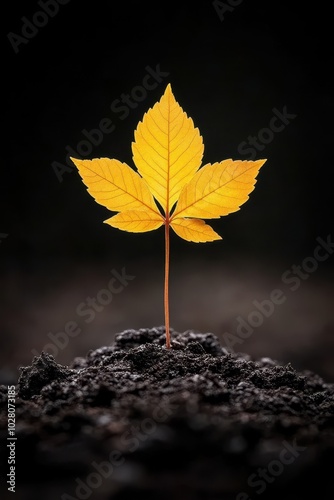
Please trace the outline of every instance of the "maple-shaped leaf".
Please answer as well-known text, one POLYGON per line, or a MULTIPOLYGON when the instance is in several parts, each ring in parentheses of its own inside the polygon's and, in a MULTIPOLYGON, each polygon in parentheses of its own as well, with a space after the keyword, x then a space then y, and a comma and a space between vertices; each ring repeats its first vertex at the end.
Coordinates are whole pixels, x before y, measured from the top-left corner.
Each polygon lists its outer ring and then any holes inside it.
POLYGON ((187 241, 206 242, 222 239, 203 219, 218 218, 236 211, 247 201, 255 186, 257 174, 266 160, 246 161, 228 159, 221 162, 201 166, 204 147, 201 135, 191 119, 182 109, 175 99, 169 83, 162 97, 145 115, 135 131, 135 139, 132 144, 133 160, 137 168, 137 173, 129 166, 116 159, 102 158, 83 160, 72 158, 88 191, 98 203, 110 210, 118 213, 104 221, 115 228, 132 232, 147 232, 165 226, 166 259, 165 264, 165 307, 167 347, 169 347, 168 278, 169 264, 169 227, 173 229, 176 234, 187 241))
POLYGON ((251 161, 229 160, 206 165, 199 170, 204 150, 203 142, 198 129, 176 101, 169 83, 164 94, 158 103, 144 115, 135 132, 135 140, 132 145, 133 159, 139 173, 117 159, 100 158, 91 160, 81 160, 72 158, 89 192, 97 202, 112 211, 120 212, 104 222, 116 228, 132 232, 147 232, 158 228, 167 223, 183 239, 195 242, 206 242, 222 239, 202 218, 216 218, 236 211, 248 198, 249 193, 254 189, 257 173, 266 160, 251 161), (156 206, 155 199, 159 203, 161 210, 156 206))

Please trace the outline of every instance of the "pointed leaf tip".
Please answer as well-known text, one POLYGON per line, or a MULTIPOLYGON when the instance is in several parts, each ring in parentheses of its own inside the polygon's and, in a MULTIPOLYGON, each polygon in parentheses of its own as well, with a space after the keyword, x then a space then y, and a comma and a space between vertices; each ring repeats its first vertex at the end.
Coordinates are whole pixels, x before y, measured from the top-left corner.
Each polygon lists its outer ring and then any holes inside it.
POLYGON ((258 172, 266 160, 259 160, 255 161, 247 160, 234 160, 228 159, 221 162, 212 164, 208 164, 203 167, 196 173, 188 184, 184 186, 180 194, 172 219, 176 217, 217 218, 234 212, 239 210, 240 206, 249 199, 249 195, 254 189, 258 172))
POLYGON ((139 173, 146 182, 150 191, 159 203, 165 213, 169 214, 172 208, 177 201, 182 188, 190 181, 201 165, 204 147, 203 142, 198 129, 176 101, 172 93, 170 84, 168 84, 165 92, 158 103, 146 113, 135 131, 135 140, 132 144, 133 160, 139 173))

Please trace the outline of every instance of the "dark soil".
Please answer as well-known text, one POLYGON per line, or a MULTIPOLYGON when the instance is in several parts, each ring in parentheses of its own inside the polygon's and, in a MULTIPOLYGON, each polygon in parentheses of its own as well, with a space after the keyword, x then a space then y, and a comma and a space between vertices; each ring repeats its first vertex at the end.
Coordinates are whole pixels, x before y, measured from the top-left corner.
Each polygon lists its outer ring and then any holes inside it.
MULTIPOLYGON (((89 352, 85 358, 77 358, 68 366, 60 366, 51 355, 43 353, 33 360, 32 366, 22 368, 17 387, 16 413, 17 493, 8 498, 29 500, 110 499, 245 500, 257 498, 283 499, 313 498, 320 499, 334 499, 334 385, 325 383, 320 377, 310 371, 296 372, 291 365, 284 366, 269 358, 253 360, 244 354, 228 354, 213 334, 172 332, 172 349, 166 350, 164 328, 127 330, 118 335, 113 345, 89 352)), ((7 436, 7 387, 0 385, 1 421, 1 437, 4 443, 7 436)), ((1 459, 7 473, 7 448, 1 445, 1 459)))

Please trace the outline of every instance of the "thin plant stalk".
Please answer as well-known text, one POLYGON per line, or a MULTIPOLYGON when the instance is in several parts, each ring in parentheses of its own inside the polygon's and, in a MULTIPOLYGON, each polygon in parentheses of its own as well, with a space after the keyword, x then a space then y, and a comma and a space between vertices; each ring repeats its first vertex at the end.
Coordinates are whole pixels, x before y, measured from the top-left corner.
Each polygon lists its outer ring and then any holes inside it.
POLYGON ((169 271, 170 249, 170 245, 169 222, 169 216, 167 216, 165 222, 165 270, 164 293, 164 304, 165 320, 166 342, 166 348, 169 349, 170 347, 170 337, 169 314, 169 271))

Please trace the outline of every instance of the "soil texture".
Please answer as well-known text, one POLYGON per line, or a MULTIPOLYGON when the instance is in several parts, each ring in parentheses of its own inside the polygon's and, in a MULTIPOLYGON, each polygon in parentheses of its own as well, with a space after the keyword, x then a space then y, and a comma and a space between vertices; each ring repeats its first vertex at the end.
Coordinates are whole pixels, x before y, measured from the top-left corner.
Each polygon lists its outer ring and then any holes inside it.
MULTIPOLYGON (((172 332, 172 349, 166 349, 164 327, 127 330, 117 335, 113 344, 89 352, 86 357, 75 358, 69 366, 62 366, 50 355, 43 352, 32 360, 32 366, 22 367, 16 390, 16 494, 12 495, 5 486, 2 498, 62 500, 78 499, 121 500, 144 498, 149 500, 227 500, 316 498, 320 500, 334 499, 334 386, 311 371, 298 372, 290 365, 283 365, 269 358, 253 359, 242 353, 228 353, 212 333, 172 332)), ((0 386, 0 417, 2 478, 8 473, 7 422, 7 386, 0 386)))

